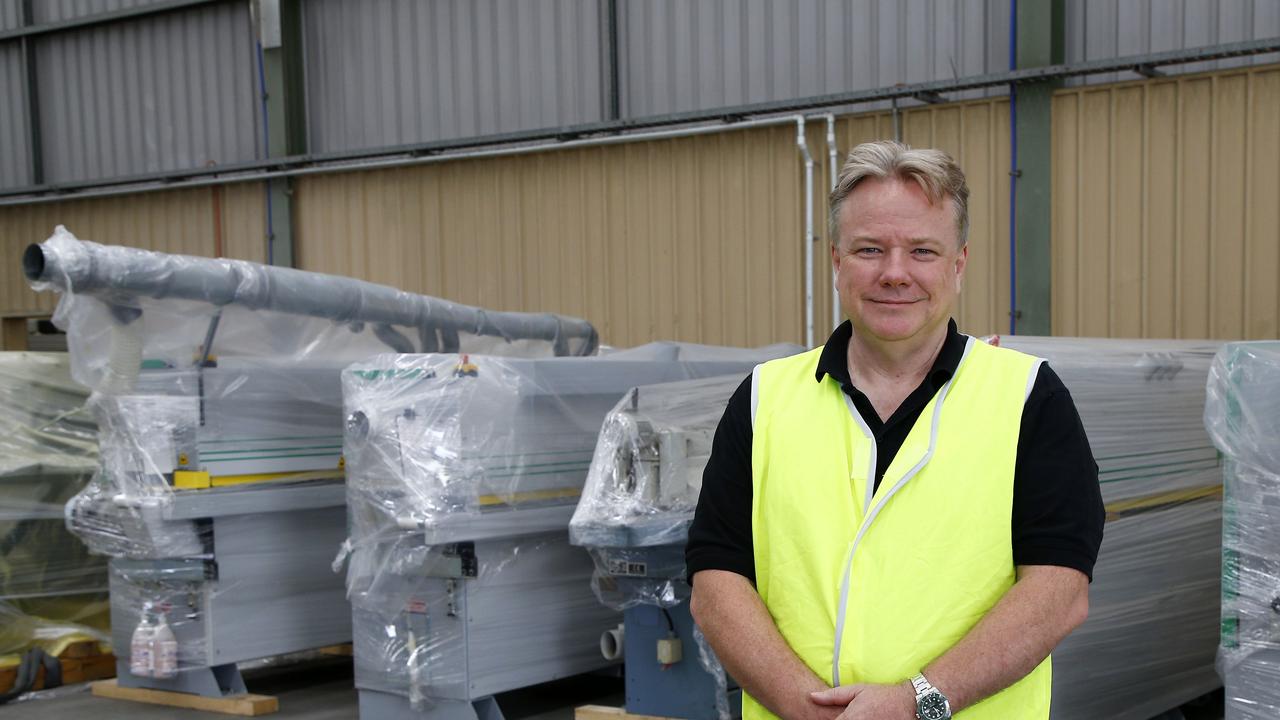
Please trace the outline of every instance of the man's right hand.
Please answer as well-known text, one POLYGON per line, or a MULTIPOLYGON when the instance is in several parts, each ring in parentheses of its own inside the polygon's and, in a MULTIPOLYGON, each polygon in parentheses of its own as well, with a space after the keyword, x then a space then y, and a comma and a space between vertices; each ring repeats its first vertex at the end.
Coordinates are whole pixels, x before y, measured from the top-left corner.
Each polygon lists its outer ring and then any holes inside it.
POLYGON ((840 709, 839 720, 916 720, 915 692, 908 683, 900 683, 895 685, 862 684, 848 685, 814 693, 810 695, 815 703, 840 709))
POLYGON ((796 656, 779 632, 755 589, 745 577, 729 571, 705 570, 694 574, 691 607, 692 615, 728 673, 757 701, 785 720, 835 720, 845 709, 839 705, 824 705, 814 702, 809 693, 831 688, 796 656))

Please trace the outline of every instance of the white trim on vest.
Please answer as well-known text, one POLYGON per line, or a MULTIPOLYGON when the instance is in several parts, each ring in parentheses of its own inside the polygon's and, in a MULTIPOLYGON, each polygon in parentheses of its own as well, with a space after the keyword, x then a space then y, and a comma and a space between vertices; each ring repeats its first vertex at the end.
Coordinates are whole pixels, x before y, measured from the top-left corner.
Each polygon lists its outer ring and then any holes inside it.
POLYGON ((1028 377, 1024 399, 1024 405, 1029 398, 1040 371, 1045 361, 1043 358, 1036 358, 1028 377))
POLYGON ((763 364, 759 364, 753 368, 751 376, 750 401, 750 413, 752 430, 755 431, 755 424, 759 398, 759 382, 760 374, 763 364))

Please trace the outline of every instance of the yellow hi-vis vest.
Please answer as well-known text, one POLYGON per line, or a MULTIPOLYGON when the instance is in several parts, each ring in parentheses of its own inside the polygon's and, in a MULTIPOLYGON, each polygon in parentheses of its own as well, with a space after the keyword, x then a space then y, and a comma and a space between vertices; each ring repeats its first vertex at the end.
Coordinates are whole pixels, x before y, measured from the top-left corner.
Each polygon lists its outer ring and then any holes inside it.
MULTIPOLYGON (((835 379, 814 380, 821 349, 759 365, 753 373, 752 523, 757 589, 783 638, 805 664, 831 686, 861 683, 899 683, 916 674, 958 642, 996 604, 1016 580, 1011 545, 1013 478, 1022 411, 1042 360, 968 338, 963 359, 951 380, 929 401, 873 494, 877 450, 873 435, 835 379)), ((1051 670, 1048 658, 1020 682, 956 715, 958 719, 1043 720, 1049 716, 1051 670)), ((744 693, 744 720, 774 716, 744 693)))

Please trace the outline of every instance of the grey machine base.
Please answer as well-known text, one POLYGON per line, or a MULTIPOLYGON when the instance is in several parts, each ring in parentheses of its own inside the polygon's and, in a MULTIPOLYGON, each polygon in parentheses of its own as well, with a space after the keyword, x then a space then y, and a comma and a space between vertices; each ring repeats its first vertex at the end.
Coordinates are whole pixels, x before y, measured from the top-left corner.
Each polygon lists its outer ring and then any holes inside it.
POLYGON ((111 564, 111 612, 114 647, 121 649, 119 685, 190 693, 215 697, 247 692, 236 663, 351 642, 351 608, 346 598, 344 579, 330 568, 334 552, 346 536, 346 507, 335 506, 206 517, 201 533, 211 544, 211 557, 148 560, 112 559, 111 564), (132 676, 126 656, 145 601, 168 606, 168 621, 179 643, 179 674, 173 679, 132 676))
POLYGON ((194 694, 209 697, 222 697, 246 694, 247 689, 238 667, 233 663, 224 665, 183 668, 176 677, 168 679, 135 676, 129 671, 130 667, 127 659, 117 659, 117 681, 120 687, 139 688, 194 694))
POLYGON ((401 695, 370 690, 359 690, 359 717, 380 720, 503 720, 503 714, 492 696, 470 701, 446 700, 431 700, 426 702, 420 710, 413 709, 408 698, 401 695))
POLYGON ((585 551, 568 544, 565 530, 543 534, 474 543, 474 566, 460 573, 439 562, 382 574, 377 588, 387 604, 353 608, 356 685, 360 693, 361 717, 370 720, 388 718, 501 720, 493 695, 610 667, 598 650, 601 633, 619 624, 620 614, 599 604, 590 586, 593 563, 585 551), (415 710, 409 698, 419 691, 423 699, 415 710), (417 652, 407 647, 408 637, 416 637, 417 652))

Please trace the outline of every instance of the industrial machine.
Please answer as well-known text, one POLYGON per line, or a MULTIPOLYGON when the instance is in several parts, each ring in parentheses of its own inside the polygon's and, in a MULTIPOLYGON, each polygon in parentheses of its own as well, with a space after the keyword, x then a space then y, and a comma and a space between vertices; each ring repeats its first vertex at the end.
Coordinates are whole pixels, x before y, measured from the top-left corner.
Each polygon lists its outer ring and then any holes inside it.
MULTIPOLYGON (((71 379, 68 358, 64 353, 0 352, 0 601, 11 612, 55 622, 71 622, 107 630, 107 562, 90 554, 83 544, 63 526, 63 504, 86 486, 98 463, 97 429, 89 413, 81 412, 88 393, 71 379)), ((20 639, 9 638, 11 645, 20 639)))
POLYGON ((112 625, 121 685, 221 696, 246 691, 236 663, 351 641, 351 612, 341 575, 332 571, 333 556, 348 535, 344 478, 341 368, 385 351, 482 351, 528 356, 595 353, 596 331, 585 321, 551 315, 490 312, 355 280, 231 260, 185 257, 82 242, 60 227, 47 242, 27 249, 23 269, 34 287, 63 292, 55 320, 67 330, 74 378, 94 391, 90 401, 101 429, 101 464, 92 482, 66 505, 66 524, 93 552, 109 556, 112 625), (146 635, 158 624, 176 640, 176 663, 157 663, 146 635))
POLYGON ((1224 521, 1221 571, 1222 591, 1218 668, 1225 684, 1227 720, 1259 720, 1280 716, 1280 497, 1280 341, 1227 343, 1215 358, 1209 378, 1204 420, 1207 430, 1224 457, 1224 521))
POLYGON ((360 709, 362 718, 501 718, 493 694, 608 666, 598 649, 601 632, 618 624, 618 614, 598 604, 589 589, 592 559, 568 542, 568 524, 577 504, 604 417, 631 385, 727 374, 742 375, 759 362, 791 352, 789 345, 751 350, 659 343, 591 358, 516 359, 457 354, 385 355, 353 366, 343 374, 349 505, 352 527, 348 573, 360 709))
MULTIPOLYGON (((1105 535, 1090 594, 1090 618, 1054 652, 1053 718, 1058 719, 1126 718, 1145 720, 1217 687, 1213 664, 1217 622, 1217 568, 1222 512, 1219 460, 1201 424, 1209 363, 1219 344, 1205 342, 1104 340, 1018 337, 992 341, 1047 359, 1073 394, 1094 453, 1108 514, 1105 535)), ((627 661, 627 712, 698 720, 729 717, 739 712, 736 690, 689 622, 683 551, 713 430, 739 378, 729 382, 680 383, 636 388, 612 411, 601 434, 586 490, 570 527, 573 543, 588 547, 597 562, 592 583, 604 605, 626 609, 624 632, 605 637, 601 647, 613 653, 620 644, 627 661), (672 636, 684 646, 683 659, 669 664, 672 636)))
POLYGON ((591 586, 603 605, 623 612, 624 624, 601 635, 600 648, 605 657, 625 657, 626 712, 637 715, 704 720, 735 718, 741 714, 741 694, 695 626, 689 611, 690 588, 685 579, 684 547, 696 505, 716 426, 732 393, 743 381, 742 375, 632 387, 603 422, 584 493, 570 524, 570 542, 588 549, 595 565, 591 586))

